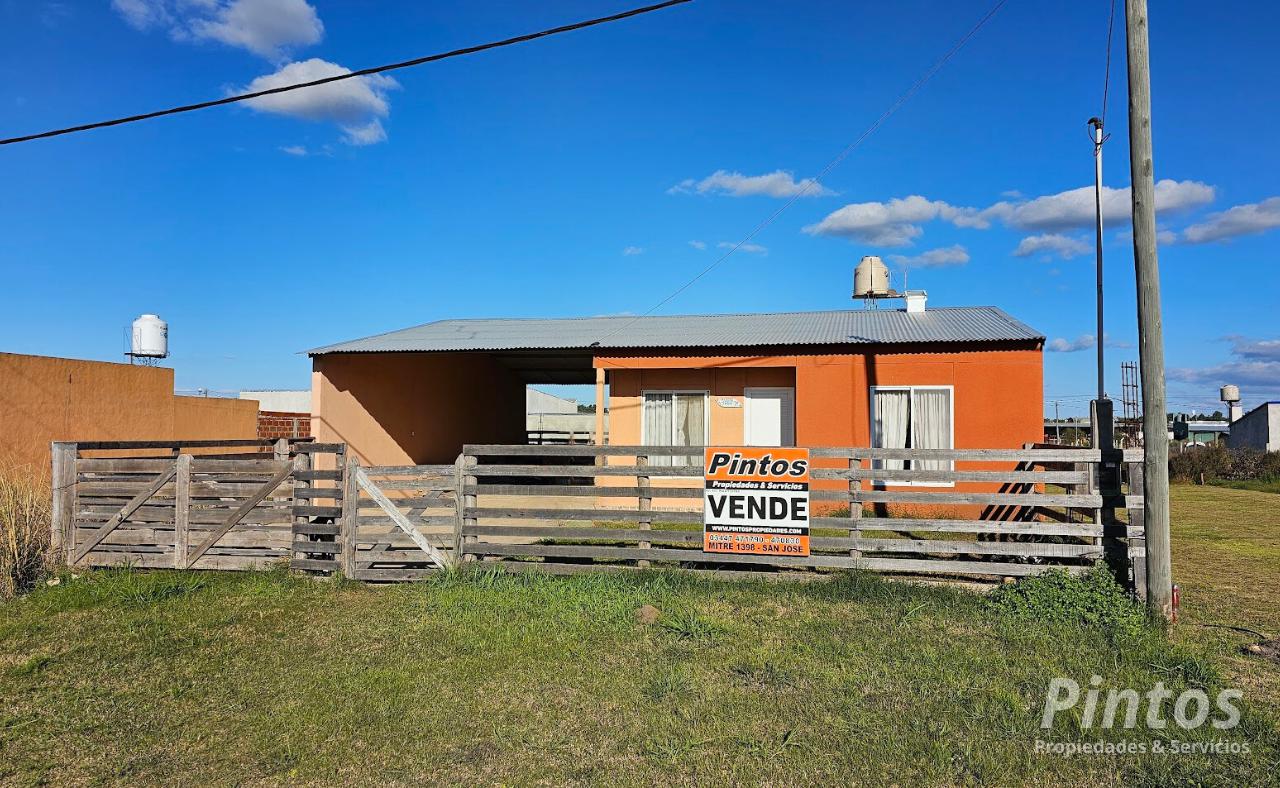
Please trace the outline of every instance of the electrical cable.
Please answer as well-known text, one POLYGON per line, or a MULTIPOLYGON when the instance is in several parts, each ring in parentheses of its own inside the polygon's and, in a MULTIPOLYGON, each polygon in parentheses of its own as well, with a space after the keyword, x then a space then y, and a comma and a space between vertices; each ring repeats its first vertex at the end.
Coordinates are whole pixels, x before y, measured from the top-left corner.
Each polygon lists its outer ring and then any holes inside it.
POLYGON ((593 346, 602 346, 605 341, 633 325, 641 319, 648 316, 678 296, 712 271, 771 224, 800 199, 855 150, 922 88, 1008 1, 999 0, 956 43, 901 95, 868 127, 812 178, 807 179, 803 187, 780 207, 758 224, 745 236, 709 265, 671 293, 651 307, 597 340, 593 346))
POLYGON ((501 40, 385 65, 368 68, 306 82, 283 86, 140 114, 4 139, 0 139, 0 145, 7 145, 97 129, 214 107, 315 86, 401 69, 526 42, 550 36, 617 21, 686 3, 693 0, 667 0, 660 3, 605 16, 501 40))

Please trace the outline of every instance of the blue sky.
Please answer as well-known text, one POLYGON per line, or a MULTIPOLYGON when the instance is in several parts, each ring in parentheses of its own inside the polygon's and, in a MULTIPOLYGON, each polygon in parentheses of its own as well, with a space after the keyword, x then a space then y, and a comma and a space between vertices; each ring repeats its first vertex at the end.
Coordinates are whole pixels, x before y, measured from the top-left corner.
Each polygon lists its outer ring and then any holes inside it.
MULTIPOLYGON (((849 144, 991 6, 985 2, 751 4, 700 0, 664 12, 543 41, 435 64, 257 107, 239 105, 0 149, 0 264, 7 273, 0 350, 119 360, 124 326, 141 311, 167 318, 178 388, 300 388, 309 385, 307 348, 446 317, 595 315, 645 312, 738 240, 849 144)), ((919 94, 744 249, 660 311, 666 313, 848 309, 851 270, 862 254, 881 254, 939 305, 995 304, 1047 334, 1046 403, 1082 413, 1094 383, 1091 197, 1092 159, 1084 121, 1100 112, 1108 2, 1047 4, 1011 1, 919 94)), ((0 0, 0 135, 9 136, 177 104, 464 46, 623 9, 623 3, 568 2, 370 3, 326 0, 0 0)), ((1172 407, 1215 406, 1217 384, 1235 381, 1249 404, 1280 396, 1276 260, 1280 245, 1280 148, 1272 143, 1280 112, 1273 41, 1280 7, 1255 2, 1205 20, 1203 3, 1157 3, 1151 17, 1156 177, 1160 180, 1164 319, 1172 407)), ((1119 361, 1137 358, 1131 246, 1121 217, 1106 232, 1110 392, 1119 396, 1119 361)), ((1114 49, 1105 183, 1119 191, 1129 184, 1122 16, 1114 49)), ((1127 213, 1127 193, 1107 197, 1117 218, 1127 213)))

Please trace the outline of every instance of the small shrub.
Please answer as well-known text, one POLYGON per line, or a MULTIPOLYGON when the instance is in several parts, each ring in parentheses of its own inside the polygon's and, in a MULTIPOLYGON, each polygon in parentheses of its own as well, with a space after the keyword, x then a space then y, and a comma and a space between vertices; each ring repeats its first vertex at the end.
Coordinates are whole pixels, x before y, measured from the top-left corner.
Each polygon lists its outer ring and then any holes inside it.
POLYGON ((49 564, 50 514, 50 498, 47 480, 20 466, 0 469, 0 599, 7 599, 32 587, 47 569, 49 564))
POLYGON ((707 641, 713 639, 719 632, 719 627, 709 620, 701 616, 695 611, 686 609, 663 615, 659 621, 659 625, 666 631, 682 640, 701 641, 707 641))
POLYGON ((642 694, 651 701, 657 702, 689 694, 693 689, 693 684, 686 672, 681 666, 664 669, 650 677, 641 690, 642 694))
POLYGON ((1145 633, 1148 620, 1144 608, 1119 585, 1105 566, 1097 565, 1083 574, 1073 575, 1061 570, 1054 570, 997 588, 989 595, 988 604, 999 616, 1020 622, 1054 626, 1083 626, 1101 630, 1114 641, 1135 640, 1145 633))
POLYGON ((1171 454, 1169 459, 1170 475, 1173 480, 1186 482, 1215 481, 1268 481, 1280 478, 1280 452, 1267 453, 1252 449, 1229 449, 1219 444, 1209 446, 1189 447, 1181 452, 1171 454))

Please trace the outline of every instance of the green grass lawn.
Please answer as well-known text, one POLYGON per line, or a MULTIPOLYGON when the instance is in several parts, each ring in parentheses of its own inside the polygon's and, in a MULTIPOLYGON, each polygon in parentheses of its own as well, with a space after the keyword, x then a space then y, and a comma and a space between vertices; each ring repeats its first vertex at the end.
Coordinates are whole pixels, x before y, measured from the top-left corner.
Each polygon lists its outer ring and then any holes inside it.
POLYGON ((1277 519, 1265 493, 1179 486, 1174 493, 1175 573, 1183 589, 1184 621, 1167 641, 1157 630, 1123 645, 1085 627, 1045 628, 1002 620, 979 595, 889 581, 855 573, 804 583, 708 580, 669 573, 561 578, 470 573, 385 589, 278 574, 97 573, 0 605, 0 784, 460 783, 673 782, 940 784, 1071 782, 1078 784, 1274 784, 1280 757, 1280 665, 1237 654, 1249 635, 1192 624, 1227 623, 1276 632, 1280 565, 1277 519), (1096 672, 1107 686, 1149 689, 1157 679, 1177 691, 1190 686, 1245 688, 1245 719, 1235 730, 1114 731, 1105 738, 1244 741, 1250 754, 1207 756, 1056 756, 1033 753, 1035 739, 1086 740, 1076 711, 1047 733, 1038 728, 1045 690, 1054 675, 1086 682, 1096 672), (662 611, 654 624, 637 620, 643 604, 662 611))

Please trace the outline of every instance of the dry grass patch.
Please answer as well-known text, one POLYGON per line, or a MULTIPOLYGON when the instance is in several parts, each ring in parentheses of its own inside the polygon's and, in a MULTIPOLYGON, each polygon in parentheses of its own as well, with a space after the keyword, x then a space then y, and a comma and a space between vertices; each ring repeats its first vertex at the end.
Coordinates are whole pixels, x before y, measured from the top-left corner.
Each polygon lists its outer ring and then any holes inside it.
POLYGON ((30 588, 49 567, 50 511, 49 477, 36 475, 26 466, 0 466, 0 599, 8 599, 30 588))

